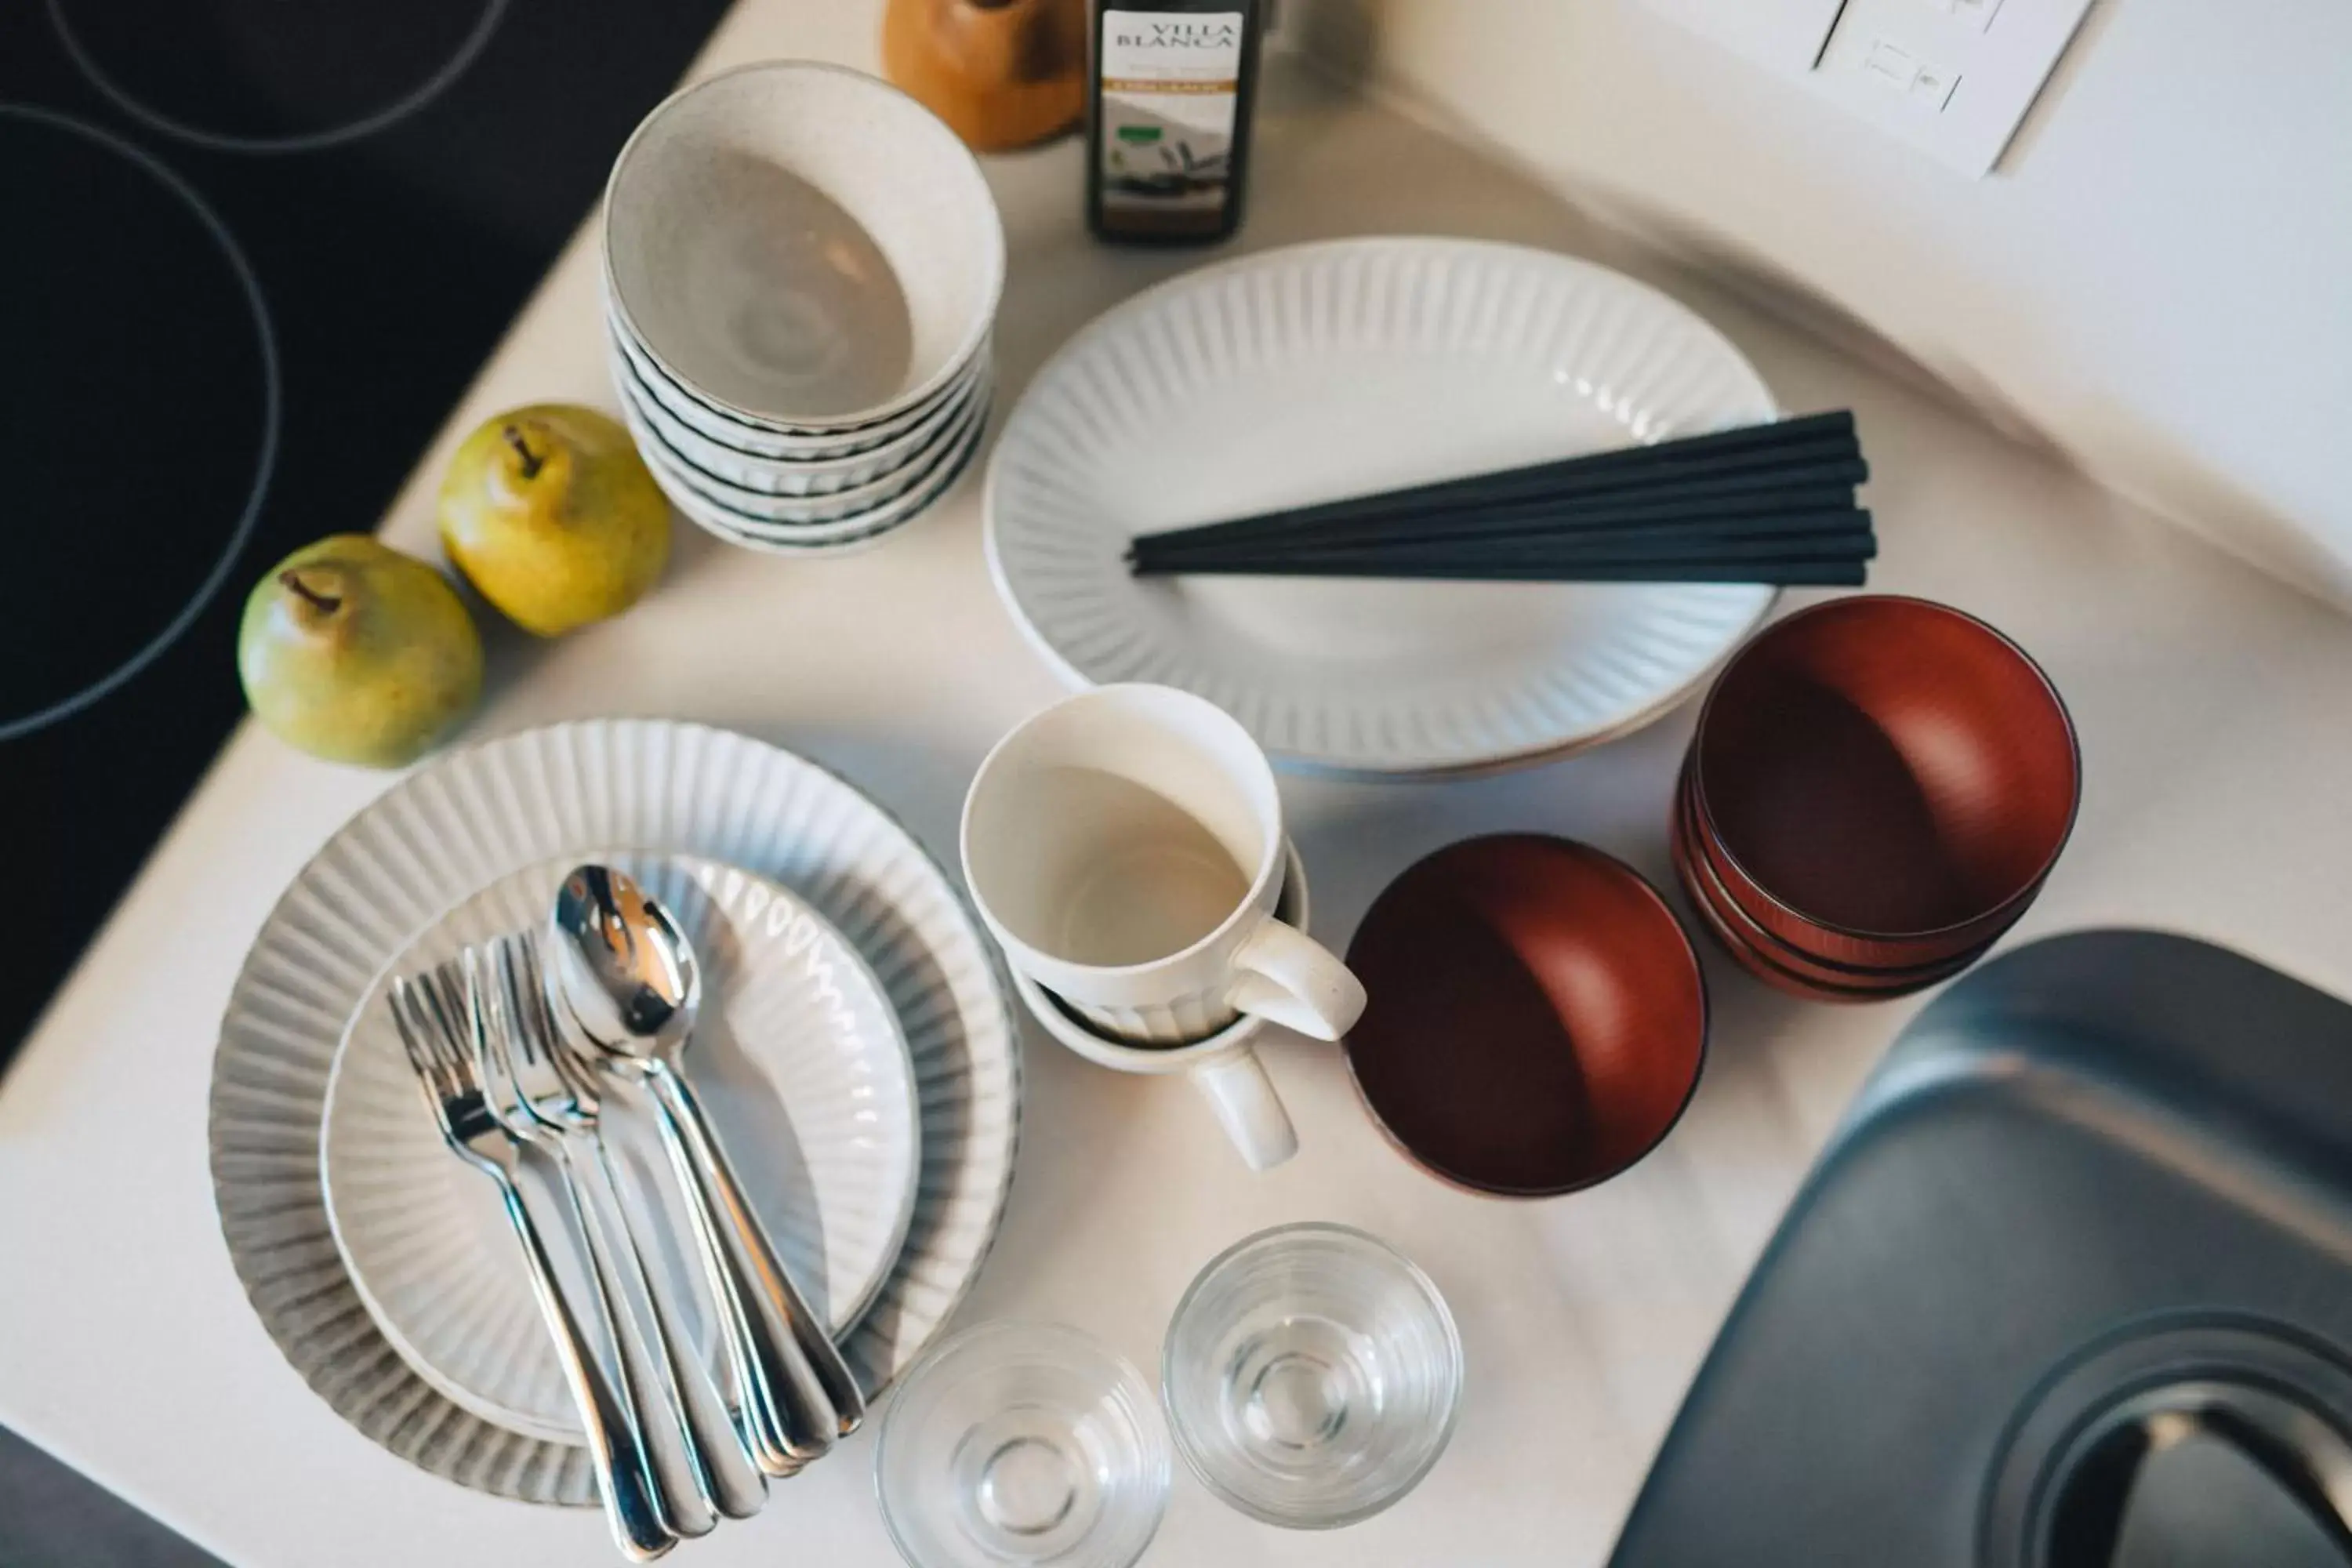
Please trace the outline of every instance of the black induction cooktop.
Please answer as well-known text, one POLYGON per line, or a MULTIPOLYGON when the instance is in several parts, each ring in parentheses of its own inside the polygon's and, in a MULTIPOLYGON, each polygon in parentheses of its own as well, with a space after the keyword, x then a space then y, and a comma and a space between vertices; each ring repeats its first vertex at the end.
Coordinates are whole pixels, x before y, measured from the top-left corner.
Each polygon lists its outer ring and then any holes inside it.
POLYGON ((596 200, 607 167, 635 122, 674 86, 726 7, 726 0, 16 0, 0 6, 0 849, 10 895, 0 926, 0 1064, 5 1064, 241 714, 233 648, 243 596, 264 570, 294 547, 333 531, 371 531, 507 324, 596 200))

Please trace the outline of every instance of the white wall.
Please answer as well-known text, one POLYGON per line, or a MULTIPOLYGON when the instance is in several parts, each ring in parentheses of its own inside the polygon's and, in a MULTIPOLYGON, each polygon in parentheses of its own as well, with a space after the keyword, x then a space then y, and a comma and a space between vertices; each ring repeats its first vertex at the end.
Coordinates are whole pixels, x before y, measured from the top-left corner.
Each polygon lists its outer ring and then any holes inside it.
POLYGON ((1801 306, 1827 301, 2003 419, 2060 446, 2099 479, 2326 597, 2352 604, 2352 0, 2099 0, 1997 173, 1973 183, 1628 0, 1297 0, 1291 40, 1512 155, 1558 186, 1801 306))

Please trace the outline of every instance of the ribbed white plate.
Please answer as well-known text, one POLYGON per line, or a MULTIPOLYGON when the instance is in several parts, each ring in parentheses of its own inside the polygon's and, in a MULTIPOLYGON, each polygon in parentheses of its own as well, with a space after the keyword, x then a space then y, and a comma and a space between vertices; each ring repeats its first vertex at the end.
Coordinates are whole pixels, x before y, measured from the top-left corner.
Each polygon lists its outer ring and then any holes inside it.
POLYGON ((259 933, 228 1002, 214 1069, 209 1136, 215 1201, 231 1258, 266 1329, 310 1385, 366 1436, 425 1468, 488 1491, 533 1501, 589 1505, 594 1500, 584 1449, 510 1433, 451 1402, 416 1374, 384 1339, 353 1287, 331 1232, 319 1174, 330 1064, 348 1022, 386 963, 448 910, 512 871, 615 846, 698 856, 754 871, 791 889, 844 935, 881 981, 906 1034, 921 1114, 921 1172, 914 1215, 896 1266, 843 1348, 869 1390, 887 1385, 935 1337, 970 1287, 994 1238, 1012 1172, 1021 1085, 1005 986, 993 952, 953 883, 921 845, 862 793, 808 761, 740 734, 663 721, 606 720, 549 726, 448 754, 404 779, 352 820, 297 877, 259 933))
POLYGON ((1444 238, 1370 238, 1280 248, 1181 275, 1110 310, 1076 336, 1040 371, 1007 419, 988 472, 986 547, 1000 592, 1041 653, 1074 686, 1141 680, 1188 689, 1228 709, 1286 765, 1367 776, 1442 773, 1550 756, 1624 734, 1675 706, 1763 618, 1774 590, 1740 584, 1555 584, 1196 576, 1136 579, 1121 556, 1141 532, 1771 419, 1776 406, 1753 368, 1714 328, 1666 296, 1605 268, 1547 251, 1444 238))
MULTIPOLYGON (((905 1236, 918 1185, 919 1141, 913 1076, 900 1028, 878 982, 846 942, 802 901, 767 879, 704 858, 610 852, 585 857, 626 869, 680 921, 704 970, 706 1002, 684 1064, 779 1255, 811 1305, 839 1334, 879 1290, 905 1236)), ((573 859, 552 860, 499 879, 419 934, 380 975, 346 1030, 328 1086, 320 1163, 330 1222, 356 1289, 391 1343, 434 1388, 486 1419, 527 1435, 578 1443, 583 1436, 494 1185, 447 1151, 424 1103, 388 1008, 389 986, 499 934, 539 927, 573 859)), ((649 1263, 667 1268, 681 1303, 700 1303, 687 1212, 670 1176, 648 1102, 614 1084, 604 1094, 603 1132, 658 1242, 649 1263)), ((541 1205, 541 1225, 571 1233, 565 1205, 541 1205)), ((714 1349, 707 1319, 691 1331, 696 1344, 714 1349)))

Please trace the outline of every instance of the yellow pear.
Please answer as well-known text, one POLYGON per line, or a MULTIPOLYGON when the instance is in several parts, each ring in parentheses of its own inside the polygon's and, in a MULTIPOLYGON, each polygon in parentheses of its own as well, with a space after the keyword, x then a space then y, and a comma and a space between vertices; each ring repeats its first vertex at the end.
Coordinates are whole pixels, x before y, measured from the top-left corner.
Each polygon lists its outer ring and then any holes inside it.
POLYGON ((452 585, 433 567, 364 535, 336 535, 317 542, 288 556, 251 591, 242 616, 238 649, 239 674, 249 705, 266 727, 292 745, 328 760, 396 768, 412 763, 473 710, 483 678, 483 650, 471 617, 452 585))
POLYGON ((453 457, 437 498, 440 532, 448 557, 484 598, 520 626, 539 637, 554 637, 618 614, 639 599, 657 580, 667 560, 670 529, 668 506, 622 425, 593 408, 551 404, 520 407, 489 419, 470 434, 453 457))

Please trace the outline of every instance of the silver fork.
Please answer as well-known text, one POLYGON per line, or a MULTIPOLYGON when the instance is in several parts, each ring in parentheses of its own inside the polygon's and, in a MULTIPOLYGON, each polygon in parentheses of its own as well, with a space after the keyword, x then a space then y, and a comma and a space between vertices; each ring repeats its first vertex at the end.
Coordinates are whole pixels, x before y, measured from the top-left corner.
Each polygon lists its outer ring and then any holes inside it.
MULTIPOLYGON (((525 1120, 535 1120, 564 1163, 576 1204, 587 1195, 610 1247, 621 1289, 631 1310, 642 1300, 650 1314, 650 1335, 630 1346, 627 1378, 641 1388, 637 1403, 650 1462, 666 1492, 692 1500, 696 1517, 672 1522, 681 1534, 698 1535, 716 1526, 712 1507, 731 1518, 750 1518, 766 1502, 767 1486, 708 1370, 694 1357, 665 1270, 647 1261, 619 1196, 620 1180, 603 1136, 600 1099, 593 1076, 573 1074, 546 1003, 536 950, 529 932, 499 937, 488 949, 493 978, 492 1080, 508 1079, 514 1106, 525 1120), (592 1160, 577 1157, 582 1146, 593 1152, 592 1160)), ((489 1099, 494 1115, 509 1095, 494 1090, 489 1099)))
POLYGON ((588 1440, 598 1488, 615 1544, 633 1562, 650 1562, 672 1549, 677 1538, 664 1526, 617 1394, 559 1286, 551 1258, 515 1180, 521 1147, 491 1115, 477 1076, 471 1050, 478 1014, 430 979, 395 979, 390 999, 394 1024, 438 1126, 451 1151, 495 1182, 523 1252, 536 1299, 553 1341, 588 1440))
POLYGON ((436 973, 442 985, 460 984, 476 1026, 470 1043, 488 1111, 508 1133, 551 1164, 584 1245, 593 1292, 619 1376, 617 1393, 633 1442, 652 1483, 653 1500, 664 1525, 681 1538, 707 1535, 718 1523, 704 1477, 640 1329, 604 1212, 593 1205, 564 1131, 536 1114, 513 1071, 520 1025, 492 951, 470 946, 436 973))

